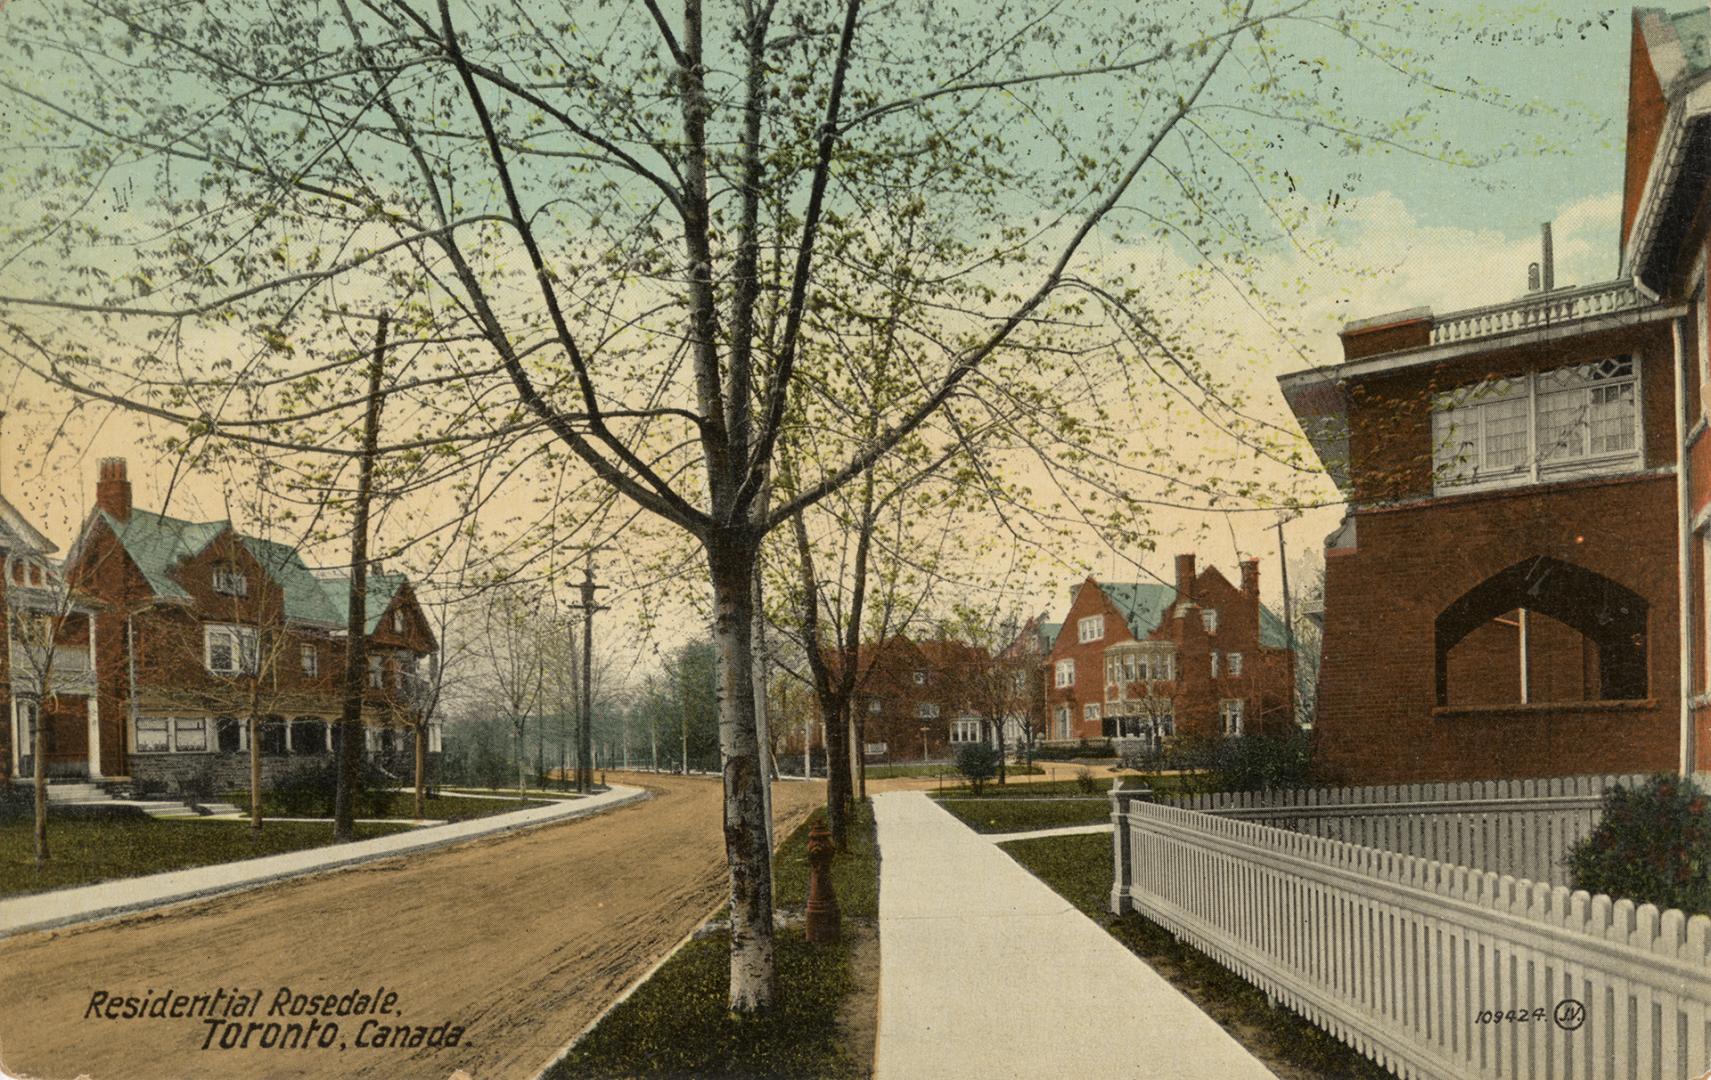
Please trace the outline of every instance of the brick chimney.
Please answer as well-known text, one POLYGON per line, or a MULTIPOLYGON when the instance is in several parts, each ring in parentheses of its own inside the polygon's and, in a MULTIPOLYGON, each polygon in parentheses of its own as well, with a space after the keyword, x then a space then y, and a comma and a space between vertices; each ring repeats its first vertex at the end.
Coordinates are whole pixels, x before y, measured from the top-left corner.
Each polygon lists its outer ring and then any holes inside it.
POLYGON ((1259 594, 1259 559, 1251 558, 1241 562, 1241 590, 1246 597, 1257 601, 1259 594))
POLYGON ((128 520, 132 507, 132 490, 127 475, 127 460, 121 457, 101 458, 98 465, 98 482, 96 492, 96 505, 114 518, 122 522, 128 520))
POLYGON ((1179 603, 1191 605, 1196 601, 1196 560, 1193 554, 1176 555, 1176 587, 1179 603))

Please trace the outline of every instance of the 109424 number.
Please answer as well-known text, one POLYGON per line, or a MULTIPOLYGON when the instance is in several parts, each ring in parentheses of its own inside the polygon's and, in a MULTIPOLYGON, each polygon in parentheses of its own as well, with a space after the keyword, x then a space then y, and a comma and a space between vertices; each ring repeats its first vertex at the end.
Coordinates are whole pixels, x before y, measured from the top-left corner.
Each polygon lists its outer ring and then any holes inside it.
POLYGON ((1549 1015, 1545 1009, 1540 1007, 1531 1009, 1483 1010, 1476 1015, 1476 1024, 1543 1022, 1549 1015))

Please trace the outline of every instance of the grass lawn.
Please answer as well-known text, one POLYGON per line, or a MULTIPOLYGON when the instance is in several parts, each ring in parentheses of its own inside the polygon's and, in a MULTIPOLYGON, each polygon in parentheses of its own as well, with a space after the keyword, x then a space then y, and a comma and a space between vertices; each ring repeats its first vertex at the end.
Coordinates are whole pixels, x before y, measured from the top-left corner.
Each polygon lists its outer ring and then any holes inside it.
POLYGON ((1143 959, 1284 1080, 1336 1077, 1346 1080, 1383 1080, 1391 1074, 1297 1014, 1267 1005, 1264 993, 1141 915, 1112 916, 1107 910, 1112 879, 1111 839, 1101 834, 1012 841, 1001 845, 1006 852, 1143 959))
MULTIPOLYGON (((321 846, 332 842, 331 824, 274 822, 266 824, 257 837, 241 822, 195 820, 161 821, 146 817, 74 818, 55 820, 50 814, 48 833, 50 860, 40 872, 34 866, 33 821, 29 818, 0 821, 0 895, 17 895, 276 854, 321 846)), ((357 836, 363 839, 406 830, 410 826, 394 825, 358 825, 357 836)))
MULTIPOLYGON (((870 765, 865 769, 868 780, 902 778, 937 777, 942 775, 948 778, 959 776, 955 765, 950 763, 870 765)), ((1038 766, 1013 764, 1006 767, 1010 775, 1042 774, 1043 770, 1038 766)))
MULTIPOLYGON (((729 938, 721 932, 691 941, 610 1014, 546 1075, 551 1079, 629 1077, 857 1078, 869 1075, 876 1005, 877 949, 871 948, 877 911, 877 856, 870 807, 862 806, 851 824, 850 850, 833 861, 834 884, 844 921, 842 942, 831 946, 809 945, 800 929, 781 930, 774 936, 778 983, 774 1009, 764 1017, 733 1020, 726 1007, 729 972, 729 938)), ((805 903, 807 868, 804 850, 811 819, 781 844, 774 865, 778 909, 800 909, 805 903)))
MULTIPOLYGON (((452 797, 428 797, 424 807, 428 819, 444 821, 459 821, 516 811, 549 804, 546 800, 523 801, 515 799, 499 799, 452 797)), ((415 800, 413 792, 391 792, 384 813, 376 815, 361 803, 358 804, 357 816, 406 819, 415 817, 415 800)), ((264 799, 263 810, 265 815, 276 817, 328 816, 291 812, 264 799)), ((225 798, 247 814, 249 805, 248 793, 234 793, 225 798)))
MULTIPOLYGON (((515 788, 490 788, 451 786, 442 785, 439 790, 461 794, 517 798, 519 794, 515 788)), ((528 788, 521 794, 527 799, 574 799, 586 797, 577 792, 556 789, 528 788)))
POLYGON ((1111 812, 1109 801, 1101 798, 1060 798, 1050 799, 999 799, 946 799, 939 804, 978 833, 1010 833, 1062 827, 1109 823, 1111 812))

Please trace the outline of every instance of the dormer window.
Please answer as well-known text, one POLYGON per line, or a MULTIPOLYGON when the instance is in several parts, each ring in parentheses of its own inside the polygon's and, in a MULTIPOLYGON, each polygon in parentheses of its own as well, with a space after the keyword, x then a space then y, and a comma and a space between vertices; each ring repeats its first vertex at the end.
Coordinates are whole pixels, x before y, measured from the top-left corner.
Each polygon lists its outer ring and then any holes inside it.
POLYGON ((212 587, 215 592, 238 597, 248 596, 248 585, 246 576, 231 566, 219 566, 214 569, 212 575, 212 587))

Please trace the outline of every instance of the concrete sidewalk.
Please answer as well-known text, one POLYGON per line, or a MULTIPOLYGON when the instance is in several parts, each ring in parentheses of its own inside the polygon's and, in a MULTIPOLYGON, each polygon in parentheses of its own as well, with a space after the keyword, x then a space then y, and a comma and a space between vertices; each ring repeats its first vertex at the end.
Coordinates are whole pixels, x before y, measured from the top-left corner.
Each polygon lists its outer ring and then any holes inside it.
MULTIPOLYGON (((161 906, 190 899, 253 888, 287 878, 349 866, 368 861, 424 851, 472 839, 593 814, 648 798, 644 789, 614 785, 607 792, 518 811, 418 829, 360 841, 21 896, 0 901, 0 936, 40 930, 161 906)), ((209 827, 244 828, 239 823, 209 827)))
POLYGON ((1274 1074, 1151 968, 1004 853, 917 792, 892 792, 874 798, 881 857, 881 971, 876 1073, 879 1080, 1040 1078, 1168 1078, 1172 1080, 1261 1080, 1274 1074))

